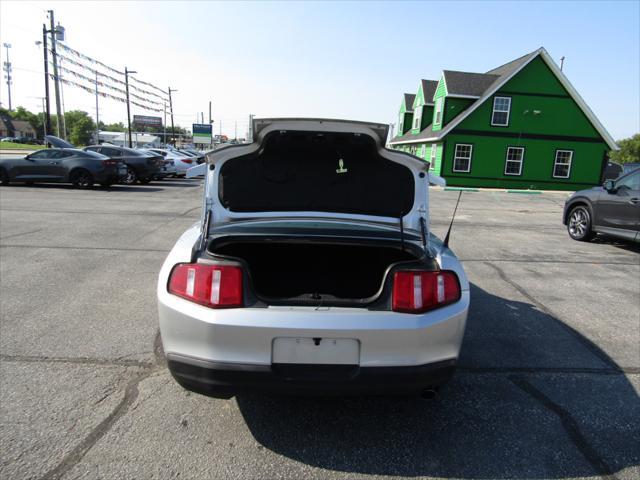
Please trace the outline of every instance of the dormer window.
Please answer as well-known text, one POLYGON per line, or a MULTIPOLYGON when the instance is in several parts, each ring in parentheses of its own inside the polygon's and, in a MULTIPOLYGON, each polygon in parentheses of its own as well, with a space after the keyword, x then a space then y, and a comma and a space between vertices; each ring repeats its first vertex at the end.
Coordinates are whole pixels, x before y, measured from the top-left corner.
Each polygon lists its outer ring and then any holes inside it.
POLYGON ((419 106, 414 108, 414 112, 413 129, 420 129, 421 125, 421 120, 423 108, 422 106, 419 106))
POLYGON ((511 101, 511 97, 496 97, 494 98, 491 125, 494 126, 508 126, 509 120, 511 101))
POLYGON ((403 125, 404 114, 400 114, 398 122, 398 132, 397 136, 401 136, 404 132, 403 125))
POLYGON ((443 98, 438 98, 435 105, 434 124, 440 124, 442 120, 442 108, 443 98))

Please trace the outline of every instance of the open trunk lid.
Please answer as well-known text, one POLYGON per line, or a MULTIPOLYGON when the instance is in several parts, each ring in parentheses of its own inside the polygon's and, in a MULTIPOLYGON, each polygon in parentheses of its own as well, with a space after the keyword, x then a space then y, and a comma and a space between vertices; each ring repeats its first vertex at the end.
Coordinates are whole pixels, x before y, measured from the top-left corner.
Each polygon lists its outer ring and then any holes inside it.
POLYGON ((326 219, 370 223, 414 231, 424 238, 426 234, 428 203, 429 163, 408 154, 385 149, 388 127, 384 125, 350 121, 310 119, 255 119, 253 125, 254 143, 229 146, 207 153, 207 163, 192 168, 189 176, 205 175, 205 202, 203 212, 204 239, 208 237, 212 228, 230 223, 274 219, 326 219))

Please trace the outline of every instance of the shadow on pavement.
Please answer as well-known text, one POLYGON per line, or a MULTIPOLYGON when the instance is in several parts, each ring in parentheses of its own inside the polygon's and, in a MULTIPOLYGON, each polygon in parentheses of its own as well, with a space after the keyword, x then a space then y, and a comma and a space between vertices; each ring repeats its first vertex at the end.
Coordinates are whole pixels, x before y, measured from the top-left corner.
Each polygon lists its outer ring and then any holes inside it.
POLYGON ((605 353, 579 333, 529 303, 506 300, 472 285, 472 303, 460 366, 456 375, 435 400, 376 398, 306 398, 238 396, 237 403, 249 429, 259 443, 276 453, 306 464, 325 469, 366 474, 463 478, 561 478, 613 473, 640 464, 639 397, 628 379, 605 353))
POLYGON ((637 253, 640 253, 640 243, 636 243, 616 238, 611 236, 600 234, 594 238, 591 242, 593 243, 609 245, 625 250, 637 253))

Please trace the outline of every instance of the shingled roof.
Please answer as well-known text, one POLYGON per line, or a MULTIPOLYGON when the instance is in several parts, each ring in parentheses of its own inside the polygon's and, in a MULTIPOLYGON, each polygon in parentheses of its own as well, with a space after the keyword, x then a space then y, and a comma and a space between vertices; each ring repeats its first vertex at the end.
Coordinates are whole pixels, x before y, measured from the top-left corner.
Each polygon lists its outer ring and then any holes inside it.
POLYGON ((501 76, 497 75, 443 70, 443 74, 446 85, 448 95, 461 95, 479 97, 501 76))
POLYGON ((408 133, 400 137, 396 137, 391 140, 392 144, 396 143, 415 142, 422 140, 437 141, 445 136, 481 104, 492 95, 516 73, 533 59, 539 55, 556 76, 560 82, 580 107, 612 150, 620 149, 613 139, 563 73, 557 66, 546 50, 542 47, 536 50, 488 71, 484 73, 459 72, 446 70, 443 72, 447 86, 447 94, 452 95, 466 95, 478 98, 442 130, 433 132, 431 124, 417 134, 408 133))
POLYGON ((415 94, 408 93, 404 93, 404 97, 405 107, 406 112, 412 112, 413 110, 413 105, 415 98, 415 94))
POLYGON ((438 85, 438 81, 433 80, 429 80, 421 79, 421 85, 423 93, 423 97, 426 104, 433 104, 433 98, 438 85))

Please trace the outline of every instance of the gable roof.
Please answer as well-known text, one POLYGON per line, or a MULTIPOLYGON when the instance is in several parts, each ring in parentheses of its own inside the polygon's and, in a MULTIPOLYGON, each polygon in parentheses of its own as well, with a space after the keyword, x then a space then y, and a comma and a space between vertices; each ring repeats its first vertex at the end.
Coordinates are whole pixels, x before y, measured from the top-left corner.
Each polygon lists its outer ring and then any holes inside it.
POLYGON ((429 105, 433 105, 433 98, 439 82, 438 81, 421 79, 421 86, 423 93, 423 97, 425 104, 429 105))
MULTIPOLYGON (((486 87, 479 93, 479 98, 441 130, 436 132, 432 132, 432 124, 417 135, 406 135, 394 138, 390 143, 411 143, 421 141, 437 141, 445 136, 466 118, 535 58, 540 56, 572 98, 578 105, 607 144, 613 150, 619 149, 614 140, 553 60, 546 50, 542 47, 535 51, 488 71, 486 74, 474 74, 463 72, 444 71, 445 81, 447 85, 447 92, 451 93, 447 75, 453 80, 454 88, 470 91, 479 91, 481 86, 486 87), (494 78, 493 82, 488 82, 489 76, 494 78)), ((467 93, 457 95, 471 95, 467 93)))
POLYGON ((405 111, 408 113, 413 112, 413 105, 415 98, 415 94, 408 93, 404 93, 404 101, 405 111))

